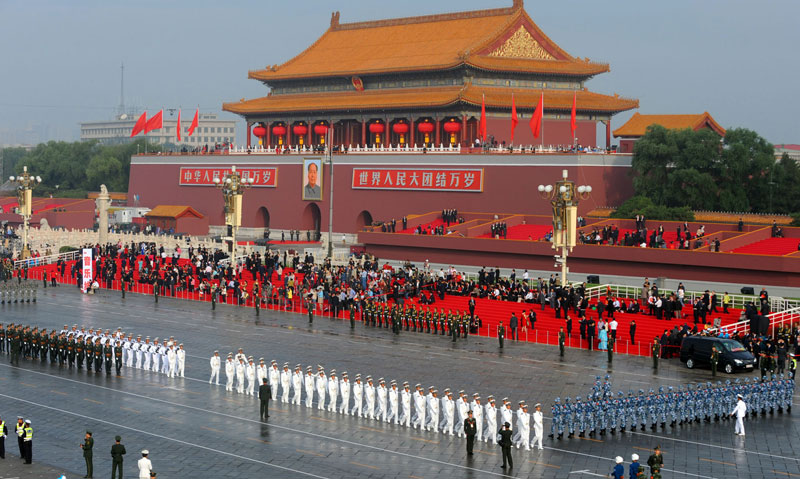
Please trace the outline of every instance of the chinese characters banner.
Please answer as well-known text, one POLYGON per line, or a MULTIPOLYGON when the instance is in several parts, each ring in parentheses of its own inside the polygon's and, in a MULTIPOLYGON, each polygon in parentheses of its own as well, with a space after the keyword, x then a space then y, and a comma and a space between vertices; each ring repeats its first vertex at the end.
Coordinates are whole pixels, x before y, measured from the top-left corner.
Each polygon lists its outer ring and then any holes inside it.
POLYGON ((93 276, 92 248, 84 248, 82 251, 82 289, 85 293, 87 289, 91 287, 93 276))
MULTIPOLYGON (((180 172, 179 184, 185 186, 214 186, 213 179, 216 177, 222 180, 226 174, 232 173, 230 167, 181 167, 180 172)), ((241 174, 242 178, 254 178, 253 187, 277 187, 277 167, 241 167, 237 166, 237 171, 241 174)))
POLYGON ((412 190, 425 191, 483 192, 483 169, 409 169, 353 168, 352 189, 412 190))

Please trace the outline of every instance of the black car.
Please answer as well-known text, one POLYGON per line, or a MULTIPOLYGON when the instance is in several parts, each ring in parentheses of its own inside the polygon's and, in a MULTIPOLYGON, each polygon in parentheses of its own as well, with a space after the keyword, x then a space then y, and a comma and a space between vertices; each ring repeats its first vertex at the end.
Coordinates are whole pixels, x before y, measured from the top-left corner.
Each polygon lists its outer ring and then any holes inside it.
POLYGON ((687 368, 691 369, 697 366, 703 366, 710 367, 710 363, 712 347, 716 346, 719 356, 718 368, 729 374, 739 370, 747 370, 751 371, 755 368, 757 360, 742 344, 735 340, 712 337, 696 336, 686 336, 681 345, 680 360, 686 364, 687 368))

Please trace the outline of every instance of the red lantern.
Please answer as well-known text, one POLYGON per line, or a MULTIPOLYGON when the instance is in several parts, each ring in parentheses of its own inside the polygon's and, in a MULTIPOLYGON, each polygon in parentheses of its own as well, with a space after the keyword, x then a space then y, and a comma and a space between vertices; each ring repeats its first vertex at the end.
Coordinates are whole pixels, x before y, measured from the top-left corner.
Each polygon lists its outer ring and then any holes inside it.
POLYGON ((295 135, 297 135, 301 136, 307 134, 308 130, 308 126, 300 124, 302 125, 297 125, 293 126, 292 130, 295 135))
POLYGON ((266 128, 260 125, 253 128, 253 133, 255 136, 260 138, 265 136, 267 132, 266 128))
POLYGON ((443 126, 444 131, 450 133, 455 133, 459 132, 461 128, 461 124, 453 121, 454 122, 446 122, 443 126))
POLYGON ((384 125, 381 123, 372 123, 369 125, 369 129, 370 133, 377 134, 383 133, 385 129, 384 125))
POLYGON ((272 133, 277 136, 281 136, 286 134, 286 127, 282 125, 277 125, 272 127, 272 133))
POLYGON ((315 125, 313 130, 315 134, 320 135, 324 135, 326 134, 328 130, 328 126, 323 124, 319 124, 315 125))
POLYGON ((399 134, 404 134, 408 132, 409 130, 409 125, 406 123, 395 123, 392 127, 394 133, 399 134))
POLYGON ((418 124, 418 130, 423 133, 429 133, 433 132, 434 128, 434 124, 429 122, 422 122, 418 124))

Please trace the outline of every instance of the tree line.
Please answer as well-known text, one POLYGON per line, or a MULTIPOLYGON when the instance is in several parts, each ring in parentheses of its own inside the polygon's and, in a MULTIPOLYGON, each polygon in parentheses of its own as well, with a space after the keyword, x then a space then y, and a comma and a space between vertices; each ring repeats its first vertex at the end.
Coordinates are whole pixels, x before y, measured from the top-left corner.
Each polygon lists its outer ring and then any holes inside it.
POLYGON ((94 141, 62 142, 52 141, 40 144, 31 150, 15 147, 0 150, 3 164, 4 177, 20 174, 26 165, 31 174, 41 176, 42 182, 34 191, 35 196, 50 196, 82 198, 90 191, 99 191, 100 185, 104 183, 110 192, 127 192, 130 169, 131 156, 143 151, 154 152, 161 151, 161 146, 149 143, 145 144, 144 138, 131 143, 116 145, 102 145, 94 141))
POLYGON ((711 130, 670 130, 658 125, 648 127, 646 134, 635 143, 631 171, 636 196, 618 209, 616 217, 630 217, 639 213, 653 219, 689 219, 692 210, 788 214, 797 214, 800 210, 800 166, 786 155, 779 159, 775 158, 773 145, 753 131, 742 128, 729 129, 723 139, 711 130))

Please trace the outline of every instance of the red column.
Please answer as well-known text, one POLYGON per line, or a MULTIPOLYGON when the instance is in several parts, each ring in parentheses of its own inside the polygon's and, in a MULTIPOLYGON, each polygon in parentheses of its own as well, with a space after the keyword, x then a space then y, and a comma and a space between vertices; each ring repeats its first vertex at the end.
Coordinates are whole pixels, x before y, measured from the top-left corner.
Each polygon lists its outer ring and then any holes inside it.
POLYGON ((344 129, 344 142, 343 140, 344 145, 349 145, 351 140, 351 127, 352 127, 349 121, 347 121, 343 123, 344 129))
POLYGON ((610 127, 611 119, 609 118, 606 123, 606 148, 610 148, 611 146, 611 129, 610 127))
POLYGON ((266 133, 265 140, 266 144, 263 146, 268 149, 271 145, 271 140, 272 142, 271 135, 272 135, 271 130, 271 125, 270 121, 265 123, 266 129, 266 133))
POLYGON ((440 143, 440 121, 437 116, 435 123, 435 138, 434 147, 438 147, 440 143))
POLYGON ((307 132, 307 136, 306 143, 307 147, 313 146, 312 126, 311 125, 313 124, 309 121, 306 122, 308 128, 307 132))
POLYGON ((367 122, 363 120, 362 119, 361 126, 361 147, 366 146, 366 136, 367 122))
POLYGON ((247 131, 246 138, 247 148, 251 148, 251 125, 253 125, 249 122, 246 123, 247 131))
POLYGON ((410 147, 414 147, 415 143, 415 122, 413 118, 410 118, 410 138, 409 145, 410 147))
POLYGON ((385 121, 384 144, 387 148, 390 144, 390 140, 389 120, 390 119, 386 118, 385 121))
POLYGON ((466 137, 467 131, 466 132, 467 121, 467 117, 466 115, 462 115, 462 123, 460 137, 462 145, 467 146, 471 145, 469 144, 471 143, 466 141, 466 137))

